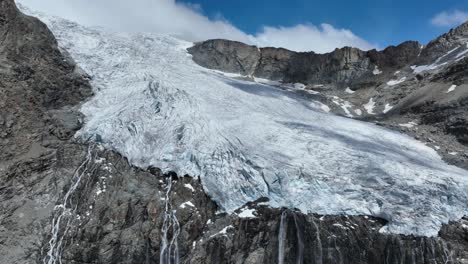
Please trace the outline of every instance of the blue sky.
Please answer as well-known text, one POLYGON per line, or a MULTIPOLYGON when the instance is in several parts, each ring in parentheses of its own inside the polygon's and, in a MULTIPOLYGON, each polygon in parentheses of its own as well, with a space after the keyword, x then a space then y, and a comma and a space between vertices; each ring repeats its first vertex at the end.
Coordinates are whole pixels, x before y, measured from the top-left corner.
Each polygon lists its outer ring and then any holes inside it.
POLYGON ((214 18, 221 16, 243 31, 253 34, 261 30, 264 25, 273 26, 291 26, 308 23, 316 25, 327 23, 339 28, 348 28, 357 35, 381 47, 397 44, 407 40, 416 40, 425 44, 437 36, 446 32, 451 26, 436 26, 431 23, 431 19, 438 14, 445 11, 450 12, 457 10, 468 12, 468 0, 351 0, 324 0, 320 1, 308 0, 261 0, 237 0, 233 1, 217 0, 185 0, 180 2, 199 4, 202 12, 209 17, 214 18))
POLYGON ((365 50, 375 48, 380 49, 390 45, 395 45, 407 40, 417 40, 423 44, 463 22, 468 20, 468 0, 373 0, 324 0, 320 1, 304 0, 231 0, 65 0, 15 0, 34 10, 69 19, 84 25, 104 27, 114 31, 133 32, 151 32, 161 34, 169 34, 191 42, 217 38, 231 39, 262 47, 268 46, 285 48, 297 51, 312 51, 323 53, 346 46, 356 47, 365 50))

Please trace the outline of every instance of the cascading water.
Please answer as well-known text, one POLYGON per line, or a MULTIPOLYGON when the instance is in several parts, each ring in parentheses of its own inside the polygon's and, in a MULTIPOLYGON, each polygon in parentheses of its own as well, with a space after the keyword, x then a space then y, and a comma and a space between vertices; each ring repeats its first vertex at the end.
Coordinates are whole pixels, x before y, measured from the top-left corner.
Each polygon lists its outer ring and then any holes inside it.
POLYGON ((317 250, 315 254, 315 263, 320 264, 322 263, 323 255, 322 248, 322 244, 320 236, 320 230, 318 226, 314 220, 312 218, 312 222, 316 230, 316 248, 317 250))
POLYGON ((302 229, 300 228, 296 214, 293 213, 293 216, 296 229, 297 243, 297 250, 296 263, 298 264, 302 264, 304 256, 303 257, 304 251, 304 243, 301 232, 302 229))
POLYGON ((55 213, 52 222, 51 238, 48 243, 49 245, 49 250, 43 260, 43 264, 62 264, 62 248, 63 240, 69 229, 76 213, 77 204, 73 204, 72 197, 73 194, 79 186, 83 176, 88 175, 90 168, 93 163, 93 156, 92 151, 94 147, 91 144, 88 148, 86 157, 75 172, 72 178, 70 187, 65 195, 61 204, 55 206, 55 213), (59 232, 63 229, 63 233, 59 232))
POLYGON ((445 241, 441 240, 442 250, 443 248, 444 260, 444 264, 453 263, 453 255, 452 257, 453 252, 452 251, 448 249, 447 244, 445 241))
POLYGON ((180 228, 178 220, 176 216, 176 211, 172 209, 170 198, 170 194, 172 187, 172 178, 168 176, 167 181, 167 188, 165 198, 165 208, 164 219, 162 229, 162 233, 160 253, 160 264, 177 264, 179 263, 178 236, 180 232, 180 228), (169 242, 168 232, 172 227, 172 237, 169 242))
POLYGON ((285 252, 285 245, 287 233, 287 210, 286 210, 282 212, 281 218, 279 231, 278 238, 279 245, 278 248, 278 264, 284 264, 285 252))
MULTIPOLYGON (((278 238, 279 243, 278 250, 278 264, 284 264, 285 254, 285 249, 287 241, 287 231, 288 227, 287 220, 289 210, 284 210, 282 213, 280 223, 278 238)), ((294 221, 296 232, 297 245, 296 258, 296 264, 302 264, 304 257, 304 243, 303 238, 301 232, 302 229, 300 228, 296 214, 293 212, 291 212, 294 221)))

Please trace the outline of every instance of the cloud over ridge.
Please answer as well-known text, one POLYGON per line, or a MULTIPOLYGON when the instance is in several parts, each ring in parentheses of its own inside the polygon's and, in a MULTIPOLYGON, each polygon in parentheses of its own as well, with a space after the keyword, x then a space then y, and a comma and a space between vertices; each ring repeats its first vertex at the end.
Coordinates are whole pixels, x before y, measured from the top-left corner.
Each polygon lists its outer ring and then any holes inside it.
POLYGON ((466 12, 459 10, 455 10, 451 11, 444 11, 436 15, 431 19, 431 23, 434 25, 444 27, 450 27, 457 26, 467 21, 468 21, 468 12, 466 12))
POLYGON ((255 34, 248 34, 237 28, 226 20, 221 18, 211 19, 203 15, 201 6, 194 4, 187 4, 179 3, 174 0, 66 0, 16 0, 19 2, 35 10, 62 17, 90 26, 101 26, 115 31, 138 32, 153 32, 174 35, 189 41, 199 41, 216 38, 221 38, 238 41, 263 47, 267 46, 287 48, 296 51, 313 51, 319 53, 329 52, 345 46, 351 46, 366 50, 374 48, 372 44, 356 35, 349 30, 336 28, 329 24, 322 24, 318 26, 310 24, 300 24, 290 27, 280 27, 264 26, 261 31, 255 34))

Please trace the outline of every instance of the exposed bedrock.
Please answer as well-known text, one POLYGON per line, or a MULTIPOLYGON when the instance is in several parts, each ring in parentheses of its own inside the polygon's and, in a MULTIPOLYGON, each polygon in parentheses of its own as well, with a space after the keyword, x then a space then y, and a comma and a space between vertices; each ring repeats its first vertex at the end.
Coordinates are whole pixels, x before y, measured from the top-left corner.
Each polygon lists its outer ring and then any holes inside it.
POLYGON ((380 51, 373 50, 365 52, 355 48, 345 47, 326 54, 317 54, 313 52, 295 52, 280 48, 258 48, 241 43, 232 41, 216 39, 198 43, 188 49, 193 56, 194 61, 205 67, 218 70, 274 80, 280 80, 293 83, 297 82, 311 85, 326 84, 337 84, 342 85, 361 84, 372 85, 382 77, 372 73, 376 70, 387 73, 408 64, 416 59, 421 49, 420 44, 416 42, 406 42, 396 46, 392 46, 380 51))

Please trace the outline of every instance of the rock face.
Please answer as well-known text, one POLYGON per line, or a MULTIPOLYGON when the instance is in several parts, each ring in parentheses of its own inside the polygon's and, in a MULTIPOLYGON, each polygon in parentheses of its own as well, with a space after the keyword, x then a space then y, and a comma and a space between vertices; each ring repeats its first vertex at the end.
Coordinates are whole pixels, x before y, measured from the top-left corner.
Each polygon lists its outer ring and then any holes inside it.
POLYGON ((444 34, 432 41, 421 51, 421 55, 418 60, 418 64, 425 64, 429 63, 433 61, 445 53, 461 45, 467 45, 466 42, 468 38, 468 22, 466 22, 455 29, 451 29, 448 33, 444 34))
POLYGON ((293 83, 315 84, 360 85, 367 83, 369 78, 375 78, 374 70, 390 72, 415 61, 420 51, 420 44, 416 42, 406 42, 396 47, 392 46, 382 51, 373 50, 365 52, 355 48, 345 47, 326 54, 317 54, 313 52, 294 52, 280 48, 258 48, 236 42, 218 39, 198 43, 187 50, 193 55, 194 61, 205 67, 245 75, 252 75, 256 77, 293 83))
POLYGON ((213 69, 231 69, 228 71, 241 73, 243 75, 252 75, 260 59, 260 50, 256 47, 247 45, 236 41, 214 40, 209 42, 203 42, 192 48, 200 56, 196 56, 192 59, 201 65, 213 65, 213 69))
MULTIPOLYGON (((130 165, 125 157, 98 144, 74 141, 72 136, 81 126, 83 120, 76 106, 92 95, 88 79, 67 56, 60 52, 53 36, 40 20, 20 14, 12 0, 0 0, 0 258, 0 263, 22 264, 33 263, 297 263, 468 263, 468 218, 445 225, 437 238, 420 238, 383 234, 379 232, 386 222, 378 218, 360 217, 304 215, 294 210, 272 209, 262 205, 262 200, 250 203, 231 215, 217 213, 218 207, 204 192, 201 182, 195 178, 162 173, 156 168, 139 169, 130 165)), ((214 48, 220 52, 218 60, 206 58, 205 62, 226 65, 247 75, 254 74, 259 69, 254 62, 259 64, 265 76, 282 76, 282 69, 288 69, 287 64, 281 64, 297 55, 285 50, 264 49, 260 50, 237 43, 228 46, 222 42, 205 47, 208 53, 214 48), (253 59, 246 54, 257 54, 260 59, 253 59), (239 46, 246 51, 238 52, 239 46)), ((339 74, 344 81, 381 58, 367 56, 355 49, 344 49, 322 61, 331 68, 350 67, 339 74)), ((466 80, 466 61, 435 77, 445 80, 449 78, 462 82, 466 80)), ((463 135, 464 120, 456 117, 447 129, 463 135)), ((309 54, 311 63, 321 55, 309 54)), ((424 113, 420 110, 412 110, 411 114, 424 113)), ((429 120, 441 120, 440 116, 429 120)))
MULTIPOLYGON (((0 263, 32 263, 39 252, 37 247, 42 244, 42 235, 48 230, 47 225, 55 202, 60 194, 60 189, 75 168, 73 159, 64 162, 58 158, 64 149, 73 148, 73 144, 68 141, 81 124, 81 115, 73 107, 92 94, 90 86, 85 78, 76 73, 74 64, 60 53, 53 35, 44 24, 37 19, 23 15, 17 9, 13 0, 1 0, 0 5, 0 181, 0 263)), ((81 158, 81 152, 76 155, 81 158)))

